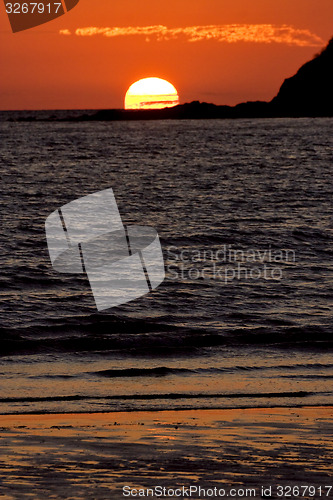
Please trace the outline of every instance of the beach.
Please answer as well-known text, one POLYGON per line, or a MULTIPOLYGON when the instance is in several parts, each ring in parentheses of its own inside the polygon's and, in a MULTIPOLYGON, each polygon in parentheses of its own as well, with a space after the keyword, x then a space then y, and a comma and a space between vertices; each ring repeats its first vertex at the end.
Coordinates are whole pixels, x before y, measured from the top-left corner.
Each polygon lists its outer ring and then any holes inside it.
POLYGON ((267 488, 272 487, 271 498, 279 498, 281 490, 287 498, 290 487, 303 487, 298 496, 304 498, 331 497, 332 493, 326 486, 332 486, 332 471, 330 464, 333 454, 332 425, 333 407, 312 407, 286 408, 267 408, 101 413, 85 414, 0 415, 1 436, 0 499, 46 498, 63 499, 115 499, 145 496, 153 491, 160 498, 176 497, 185 487, 184 499, 190 494, 192 498, 221 498, 224 490, 226 496, 236 498, 269 496, 267 488))

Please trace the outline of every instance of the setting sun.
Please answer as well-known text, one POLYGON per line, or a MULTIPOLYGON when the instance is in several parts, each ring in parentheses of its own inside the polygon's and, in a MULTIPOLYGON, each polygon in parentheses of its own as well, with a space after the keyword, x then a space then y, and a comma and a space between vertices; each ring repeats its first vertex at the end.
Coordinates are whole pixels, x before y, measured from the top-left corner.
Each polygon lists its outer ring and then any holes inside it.
POLYGON ((159 78, 151 77, 139 80, 130 86, 125 97, 125 109, 159 109, 176 106, 179 102, 179 97, 176 89, 170 82, 159 78))

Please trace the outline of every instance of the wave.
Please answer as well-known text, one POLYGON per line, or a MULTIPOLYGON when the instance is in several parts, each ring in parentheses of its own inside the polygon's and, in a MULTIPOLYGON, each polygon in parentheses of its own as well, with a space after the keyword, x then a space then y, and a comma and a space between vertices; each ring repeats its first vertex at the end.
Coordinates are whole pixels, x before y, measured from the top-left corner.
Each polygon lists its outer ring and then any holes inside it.
POLYGON ((32 326, 25 328, 0 329, 1 347, 0 356, 54 352, 67 353, 102 353, 121 352, 125 355, 145 355, 149 356, 160 355, 164 356, 191 353, 195 354, 212 347, 235 346, 245 347, 260 346, 269 346, 283 349, 292 348, 303 350, 326 350, 333 347, 332 331, 330 327, 319 327, 315 325, 310 325, 306 327, 299 327, 272 325, 266 327, 248 328, 225 328, 217 332, 203 327, 191 328, 177 326, 167 322, 158 322, 153 319, 145 320, 119 319, 111 316, 107 319, 102 320, 94 317, 82 318, 73 317, 57 324, 32 326))
MULTIPOLYGON (((190 369, 186 368, 177 368, 161 366, 150 368, 136 368, 114 369, 110 369, 93 372, 89 372, 90 374, 110 378, 133 377, 147 377, 175 375, 182 374, 182 375, 201 374, 206 374, 229 373, 241 371, 250 371, 291 370, 291 371, 303 369, 333 369, 333 364, 309 363, 298 363, 300 364, 288 365, 251 366, 244 366, 216 367, 190 369)), ((307 377, 312 378, 318 377, 329 378, 333 378, 333 375, 283 375, 288 378, 299 377, 303 378, 307 377)))
POLYGON ((166 376, 172 374, 187 374, 193 373, 197 372, 194 370, 180 368, 157 367, 155 368, 136 368, 118 369, 114 369, 104 370, 96 372, 92 372, 92 374, 110 378, 125 377, 162 376, 166 376))
POLYGON ((10 397, 0 398, 0 403, 22 403, 66 401, 102 400, 167 400, 190 399, 220 399, 224 398, 229 399, 254 398, 305 398, 317 394, 325 394, 318 392, 299 391, 295 392, 281 392, 259 393, 229 393, 225 394, 215 393, 195 393, 175 393, 153 394, 137 394, 131 395, 127 394, 123 395, 88 396, 78 395, 62 396, 20 397, 14 398, 10 397))

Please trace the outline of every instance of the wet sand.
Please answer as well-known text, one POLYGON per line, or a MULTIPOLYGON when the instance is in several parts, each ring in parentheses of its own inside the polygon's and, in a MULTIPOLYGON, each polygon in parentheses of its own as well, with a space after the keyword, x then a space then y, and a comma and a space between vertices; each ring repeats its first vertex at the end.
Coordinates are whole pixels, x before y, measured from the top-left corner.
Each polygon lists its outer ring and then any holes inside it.
MULTIPOLYGON (((256 489, 256 498, 262 498, 261 486, 273 486, 272 498, 278 498, 275 486, 313 486, 317 488, 315 498, 320 498, 318 487, 332 485, 333 431, 333 407, 205 410, 88 414, 75 414, 0 416, 0 499, 115 499, 126 498, 123 494, 123 486, 139 489, 160 487, 165 488, 200 487, 204 489, 224 489, 229 497, 231 488, 256 489)), ((253 493, 234 492, 233 498, 253 497, 253 493)), ((192 498, 209 498, 197 493, 192 489, 192 498)), ((333 498, 333 487, 328 497, 323 489, 321 497, 333 498)), ((307 490, 302 498, 313 498, 307 490)), ((164 494, 158 498, 172 498, 164 494)))

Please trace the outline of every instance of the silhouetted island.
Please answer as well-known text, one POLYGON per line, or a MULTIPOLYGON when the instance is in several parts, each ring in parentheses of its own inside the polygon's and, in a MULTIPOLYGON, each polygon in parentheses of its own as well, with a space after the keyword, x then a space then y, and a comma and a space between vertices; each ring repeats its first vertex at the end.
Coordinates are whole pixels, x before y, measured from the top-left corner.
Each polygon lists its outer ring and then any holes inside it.
POLYGON ((285 116, 333 116, 333 37, 325 49, 313 59, 302 66, 294 76, 285 80, 281 87, 277 96, 269 103, 275 114, 285 116))
MULTIPOLYGON (((48 121, 105 121, 138 120, 191 119, 241 118, 286 117, 333 117, 333 70, 333 37, 326 47, 310 61, 303 65, 294 76, 284 81, 277 95, 270 102, 258 101, 241 103, 235 106, 219 105, 196 101, 169 108, 154 110, 135 110, 113 109, 86 112, 85 114, 66 115, 44 118, 48 121)), ((43 120, 43 118, 32 116, 21 116, 17 120, 26 121, 43 120)))
POLYGON ((258 101, 241 103, 235 106, 217 105, 197 101, 159 110, 101 110, 92 115, 80 116, 78 120, 108 120, 145 120, 168 119, 197 119, 275 117, 290 117, 333 116, 333 70, 333 37, 325 49, 311 60, 302 66, 294 76, 285 80, 276 96, 270 102, 258 101))

